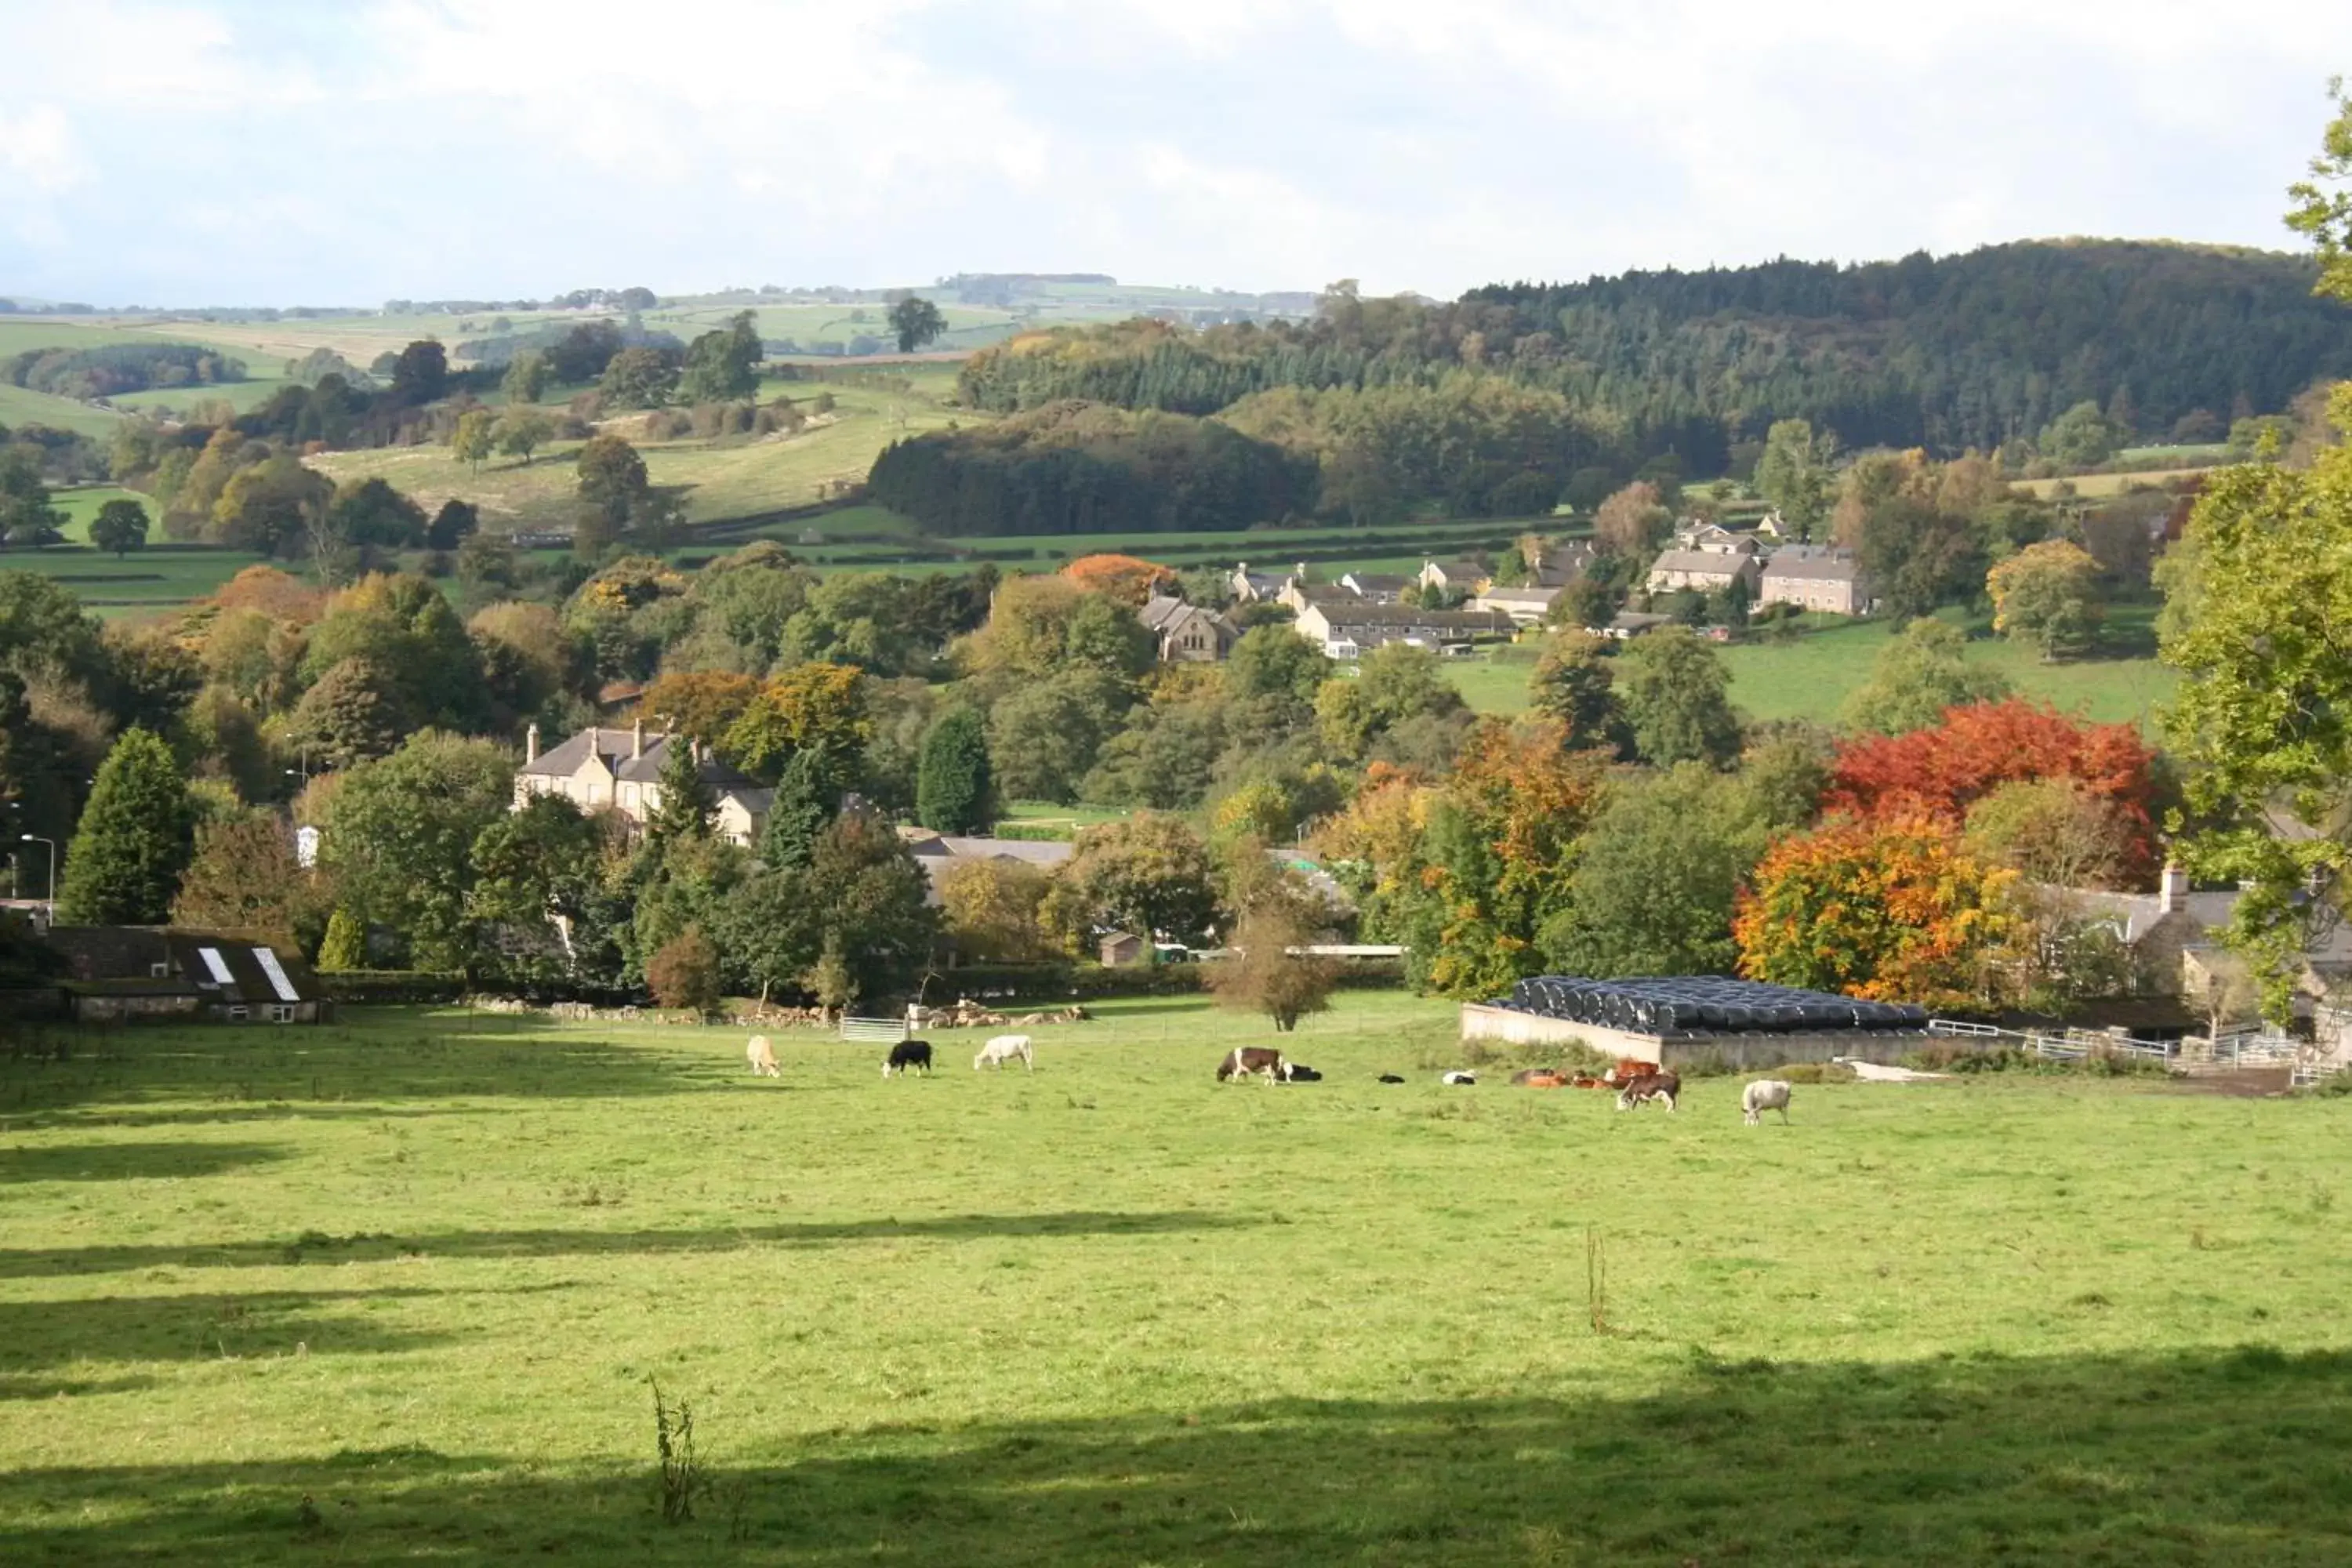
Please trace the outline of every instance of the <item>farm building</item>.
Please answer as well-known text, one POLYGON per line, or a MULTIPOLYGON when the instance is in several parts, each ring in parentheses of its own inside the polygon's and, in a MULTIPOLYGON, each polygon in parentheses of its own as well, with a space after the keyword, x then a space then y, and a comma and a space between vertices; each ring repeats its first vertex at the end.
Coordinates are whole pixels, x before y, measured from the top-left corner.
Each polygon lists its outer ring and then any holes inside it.
POLYGON ((1606 1055, 1637 1058, 1674 1068, 1708 1062, 1735 1069, 1841 1058, 1888 1063, 1925 1044, 1928 1019, 1924 1009, 1716 976, 1648 977, 1605 981, 1544 975, 1520 981, 1508 997, 1462 1005, 1461 1037, 1525 1044, 1580 1044, 1606 1055))
POLYGON ((1488 587, 1471 600, 1469 606, 1473 611, 1505 614, 1517 625, 1530 626, 1541 623, 1559 602, 1565 592, 1565 588, 1542 586, 1509 587, 1496 585, 1488 587))
POLYGON ((959 863, 991 860, 1025 864, 1050 874, 1073 856, 1076 847, 1069 841, 1017 839, 945 835, 922 827, 902 826, 897 831, 931 884, 926 901, 939 903, 938 883, 947 869, 959 863))
POLYGON ((54 926, 47 932, 47 944, 65 960, 69 976, 64 984, 70 1016, 81 1022, 121 1022, 151 1017, 237 1022, 316 1023, 331 1015, 331 1006, 299 952, 245 936, 168 928, 54 926))

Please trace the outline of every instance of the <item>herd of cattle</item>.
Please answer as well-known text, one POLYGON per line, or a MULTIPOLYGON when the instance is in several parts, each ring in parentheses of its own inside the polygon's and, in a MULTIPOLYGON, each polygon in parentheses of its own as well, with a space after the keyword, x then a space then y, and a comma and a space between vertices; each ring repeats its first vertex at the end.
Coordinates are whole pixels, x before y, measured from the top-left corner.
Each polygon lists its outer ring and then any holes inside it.
MULTIPOLYGON (((1656 1063, 1623 1058, 1598 1076, 1531 1067, 1512 1075, 1513 1086, 1540 1089, 1570 1088, 1616 1090, 1616 1109, 1623 1112, 1654 1100, 1673 1114, 1681 1091, 1679 1076, 1656 1063)), ((1215 1076, 1220 1083, 1256 1077, 1267 1084, 1317 1082, 1324 1076, 1311 1067, 1290 1061, 1277 1047, 1235 1047, 1219 1062, 1215 1076)), ((1748 1082, 1742 1092, 1742 1113, 1747 1124, 1759 1124, 1764 1112, 1776 1110, 1786 1123, 1792 1086, 1785 1080, 1766 1079, 1748 1082)), ((1015 1059, 1034 1071, 1033 1039, 1025 1035, 1001 1035, 988 1039, 973 1059, 973 1069, 1003 1068, 1015 1059)), ((932 1070, 934 1049, 928 1041, 912 1037, 893 1045, 881 1068, 884 1077, 932 1070)), ((761 1035, 750 1039, 745 1055, 755 1076, 782 1076, 771 1039, 761 1035)), ((1475 1072, 1456 1069, 1440 1075, 1443 1084, 1475 1087, 1475 1072)), ((1405 1082, 1399 1074, 1382 1073, 1378 1080, 1387 1085, 1405 1082)))

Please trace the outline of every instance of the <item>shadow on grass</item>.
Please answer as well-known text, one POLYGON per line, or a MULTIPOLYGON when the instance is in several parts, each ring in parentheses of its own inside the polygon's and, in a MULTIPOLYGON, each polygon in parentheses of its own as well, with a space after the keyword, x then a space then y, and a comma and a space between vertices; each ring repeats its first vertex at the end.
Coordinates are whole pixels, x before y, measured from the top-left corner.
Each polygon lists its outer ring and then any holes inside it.
POLYGON ((0 1302, 0 1398, 31 1398, 22 1374, 81 1363, 130 1363, 315 1354, 378 1353, 418 1350, 449 1342, 450 1334, 399 1329, 321 1310, 334 1304, 436 1297, 467 1293, 414 1288, 237 1294, 168 1294, 107 1297, 65 1301, 0 1302))
POLYGON ((156 1267, 228 1268, 379 1261, 405 1257, 464 1259, 717 1252, 761 1247, 803 1247, 903 1239, 954 1240, 1138 1235, 1241 1227, 1266 1223, 1261 1217, 1189 1211, 1100 1212, 1076 1211, 1028 1215, 971 1215, 906 1220, 888 1218, 690 1229, 541 1229, 331 1236, 313 1231, 293 1238, 234 1243, 0 1249, 0 1279, 46 1278, 126 1271, 156 1267))
POLYGON ((1281 1401, 1193 1413, 952 1428, 889 1427, 813 1439, 796 1452, 748 1458, 728 1432, 726 1390, 698 1399, 698 1436, 714 1468, 689 1522, 665 1528, 656 1509, 650 1412, 642 1461, 596 1473, 551 1474, 531 1456, 446 1455, 416 1447, 349 1451, 306 1462, 30 1469, 0 1475, 0 1528, 28 1561, 116 1562, 144 1555, 257 1563, 404 1559, 488 1564, 541 1555, 581 1563, 955 1563, 971 1568, 1143 1563, 1454 1564, 1919 1563, 1927 1563, 2333 1565, 2352 1558, 2352 1357, 2252 1349, 2160 1358, 2006 1359, 1801 1367, 1695 1363, 1651 1397, 1512 1398, 1405 1403, 1281 1401))
POLYGON ((267 1144, 140 1142, 48 1144, 0 1149, 0 1184, 194 1178, 214 1175, 284 1158, 283 1151, 267 1144))

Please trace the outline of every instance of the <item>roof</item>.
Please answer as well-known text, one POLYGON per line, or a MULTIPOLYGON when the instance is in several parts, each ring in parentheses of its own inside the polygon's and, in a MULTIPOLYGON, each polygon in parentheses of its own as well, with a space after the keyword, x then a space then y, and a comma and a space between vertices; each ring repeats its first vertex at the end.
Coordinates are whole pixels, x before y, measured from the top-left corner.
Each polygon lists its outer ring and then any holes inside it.
POLYGON ((1497 613, 1471 610, 1439 610, 1375 604, 1353 599, 1342 605, 1314 605, 1324 612, 1335 636, 1342 627, 1370 629, 1422 629, 1436 631, 1511 631, 1507 617, 1497 613))
MULTIPOLYGON (((633 782, 657 782, 668 746, 686 738, 668 734, 644 734, 642 755, 632 756, 640 732, 633 729, 598 728, 582 731, 520 767, 522 774, 567 778, 578 773, 593 752, 614 778, 633 782)), ((718 789, 741 796, 754 784, 751 779, 710 755, 705 755, 696 770, 703 780, 718 789)))
POLYGON ((1486 590, 1477 597, 1480 604, 1515 604, 1547 607, 1559 600, 1563 590, 1557 586, 1509 587, 1497 586, 1486 590))
POLYGON ((1738 574, 1753 558, 1740 554, 1694 550, 1670 550, 1662 553, 1652 565, 1650 573, 1679 572, 1689 574, 1731 576, 1738 574))
POLYGON ((1353 584, 1360 593, 1399 593, 1415 580, 1410 576, 1397 574, 1349 573, 1344 581, 1353 584))
POLYGON ((1442 561, 1432 561, 1427 564, 1447 578, 1476 577, 1485 574, 1488 569, 1476 562, 1465 559, 1454 559, 1442 561))
POLYGON ((1859 577, 1860 566, 1851 552, 1836 551, 1825 546, 1791 545, 1776 552, 1764 565, 1764 577, 1786 579, 1853 582, 1859 577))
POLYGON ((299 952, 247 935, 166 928, 128 927, 52 927, 47 941, 67 960, 77 981, 119 994, 134 990, 144 994, 184 994, 190 992, 229 1003, 263 1005, 319 999, 319 982, 299 952), (153 975, 157 964, 169 965, 168 976, 153 975))

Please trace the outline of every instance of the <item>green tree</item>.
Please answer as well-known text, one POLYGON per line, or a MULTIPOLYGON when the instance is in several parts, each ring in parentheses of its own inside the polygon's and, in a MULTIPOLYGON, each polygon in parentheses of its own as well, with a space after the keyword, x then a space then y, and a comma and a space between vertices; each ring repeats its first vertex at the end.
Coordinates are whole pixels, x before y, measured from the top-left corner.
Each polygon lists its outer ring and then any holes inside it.
POLYGON ((1156 935, 1183 942, 1199 937, 1213 923, 1217 911, 1215 867, 1207 846, 1180 817, 1147 810, 1122 820, 1084 829, 1060 879, 1071 904, 1098 923, 1121 928, 1150 940, 1156 935))
POLYGON ((1286 697, 1308 705, 1314 701, 1322 684, 1335 674, 1332 662, 1317 645, 1285 625, 1253 626, 1237 640, 1224 667, 1224 679, 1228 691, 1236 698, 1286 697))
POLYGON ((390 756, 352 766, 332 795, 321 826, 320 861, 337 879, 340 898, 357 918, 398 933, 416 968, 467 970, 478 965, 467 900, 475 878, 472 850, 482 831, 509 809, 512 796, 512 765, 501 746, 428 730, 413 734, 390 756))
POLYGON ((501 381, 501 388, 509 408, 539 403, 551 380, 551 368, 545 355, 535 351, 527 351, 517 354, 511 359, 501 381))
POLYGON ((461 415, 454 426, 449 442, 453 457, 467 463, 478 473, 481 463, 490 456, 496 447, 495 416, 487 408, 474 408, 461 415))
POLYGON ((2071 468, 2090 468, 2109 460, 2122 443, 2124 435, 2110 421, 2095 401, 2086 399, 2065 410, 2042 430, 2036 445, 2043 457, 2059 465, 2071 468))
POLYGON ((1875 585, 1888 611, 1900 620, 1927 615, 1940 605, 1970 595, 1982 582, 1985 566, 1979 540, 1965 517, 1942 510, 1929 500, 1913 494, 1898 494, 1870 508, 1862 522, 1856 557, 1863 571, 1875 585))
POLYGON ((851 982, 854 994, 875 997, 908 989, 930 961, 939 929, 938 911, 929 904, 929 884, 924 872, 889 823, 869 811, 841 812, 816 837, 804 877, 808 906, 818 912, 821 931, 820 963, 830 952, 851 982))
POLYGON ((581 447, 575 463, 580 498, 614 528, 625 527, 634 513, 644 506, 650 491, 644 459, 628 441, 618 436, 604 434, 592 437, 581 447))
POLYGON ((925 736, 920 753, 917 801, 917 817, 923 826, 945 834, 984 833, 992 820, 993 804, 985 722, 977 709, 959 706, 941 717, 925 736))
POLYGON ((1635 640, 1619 658, 1621 701, 1637 753, 1659 766, 1696 760, 1718 767, 1727 765, 1738 754, 1742 729, 1727 698, 1729 673, 1710 645, 1685 628, 1668 626, 1635 640))
POLYGON ((323 531, 335 488, 332 482, 288 454, 281 453, 233 473, 213 504, 205 536, 210 542, 264 554, 296 554, 307 541, 314 556, 322 553, 320 547, 333 542, 323 531))
POLYGON ((709 837, 717 807, 716 796, 703 772, 698 752, 698 743, 679 734, 668 739, 658 773, 656 803, 647 820, 647 838, 657 844, 678 838, 702 838, 709 837))
POLYGON ((199 823, 194 829, 193 856, 184 874, 169 916, 173 925, 201 930, 257 932, 282 945, 307 951, 320 938, 330 911, 316 871, 299 865, 291 833, 272 810, 238 814, 199 823))
POLYGON ((455 497, 444 501, 426 529, 425 542, 429 549, 446 552, 459 549, 466 539, 476 534, 479 526, 478 510, 471 504, 455 497))
POLYGON ((593 919, 604 849, 601 826, 563 796, 533 794, 521 808, 499 816, 479 831, 469 852, 474 879, 467 892, 467 918, 483 934, 478 948, 509 978, 551 981, 572 973, 577 967, 569 936, 593 919))
POLYGON ((185 780, 169 746, 152 731, 133 727, 119 736, 102 763, 68 850, 58 896, 60 921, 87 925, 163 924, 193 851, 194 811, 185 780))
POLYGON ((347 972, 365 969, 368 965, 364 925, 349 909, 337 907, 330 916, 318 954, 317 966, 321 972, 347 972))
POLYGON ((426 339, 413 342, 403 347, 391 369, 392 394, 398 402, 417 406, 436 400, 443 395, 448 374, 446 348, 436 340, 426 339))
POLYGON ((2049 541, 2032 546, 1993 566, 1986 582, 1995 607, 1994 630, 2040 647, 2045 662, 2084 654, 2095 647, 2104 613, 2097 563, 2082 548, 2065 541, 2049 541))
POLYGON ((1770 426, 1754 474, 1754 488, 1795 531, 1800 541, 1811 541, 1819 531, 1828 513, 1836 442, 1827 431, 1817 437, 1809 422, 1799 418, 1778 420, 1770 426))
MULTIPOLYGON (((2162 577, 2171 598, 2160 628, 2160 656, 2185 676, 2165 720, 2166 737, 2184 773, 2188 831, 2178 846, 2193 873, 2242 888, 2227 937, 2262 983, 2266 1017, 2284 1020, 2305 943, 2352 904, 2352 663, 2338 651, 2352 643, 2352 577, 2340 564, 2352 555, 2352 445, 2326 447, 2306 471, 2263 462, 2220 470, 2210 478, 2162 577)), ((2336 387, 2329 412, 2338 428, 2352 434, 2352 385, 2336 387)))
POLYGON ((738 401, 756 395, 759 384, 758 367, 763 352, 753 312, 745 310, 731 317, 727 326, 700 334, 689 345, 677 388, 678 400, 688 404, 738 401))
POLYGON ((1557 633, 1547 641, 1531 675, 1528 689, 1533 709, 1562 721, 1570 747, 1622 752, 1630 747, 1631 739, 1614 687, 1614 668, 1606 640, 1577 628, 1557 633))
POLYGON ((690 1011, 703 1018, 717 1012, 723 999, 719 953, 698 926, 690 926, 663 946, 646 966, 647 984, 659 1005, 667 1009, 690 1011))
POLYGON ((761 837, 760 854, 765 863, 781 870, 806 866, 817 838, 839 809, 840 796, 833 780, 836 769, 823 745, 808 745, 793 752, 780 776, 761 837))
POLYGON ((1999 670, 1967 661, 1965 634, 1947 622, 1924 618, 1911 622, 1884 647, 1874 660, 1869 678, 1846 698, 1841 716, 1853 728, 1891 735, 1933 727, 1951 707, 2001 701, 2012 694, 2010 683, 1999 670))
POLYGON ((2323 131, 2321 151, 2311 162, 2312 179, 2290 186, 2291 207, 2286 219, 2289 227, 2311 238, 2323 266, 2317 291, 2352 301, 2352 189, 2343 188, 2352 182, 2352 96, 2347 95, 2341 76, 2329 82, 2329 95, 2338 112, 2323 131))
POLYGON ((992 778, 1004 798, 1066 803, 1075 799, 1105 740, 1115 731, 1130 696, 1125 682, 1098 669, 1073 668, 1019 688, 999 700, 989 714, 988 733, 992 778))
POLYGON ((519 457, 527 467, 534 452, 553 434, 553 423, 548 416, 532 407, 509 407, 499 418, 494 431, 499 451, 506 455, 519 457))
POLYGON ((143 549, 147 542, 151 521, 145 508, 140 501, 131 499, 116 499, 104 502, 89 528, 91 542, 98 547, 116 553, 119 559, 131 551, 143 549))
POLYGON ((1729 973, 1737 958, 1730 925, 1737 894, 1767 840, 1742 783, 1699 763, 1686 763, 1614 790, 1582 842, 1565 913, 1546 926, 1540 939, 1549 963, 1562 972, 1604 979, 1626 975, 1729 973))
POLYGON ((393 549, 413 549, 425 543, 430 528, 422 507, 378 476, 346 483, 337 489, 325 517, 328 533, 341 543, 393 549))
POLYGON ((911 353, 941 335, 948 328, 944 315, 933 302, 919 296, 910 294, 891 304, 887 313, 888 323, 896 337, 900 353, 911 353))
POLYGON ((1318 726, 1327 745, 1350 761, 1367 755, 1375 742, 1417 718, 1442 718, 1459 712, 1465 707, 1458 689, 1444 674, 1437 654, 1402 642, 1387 644, 1361 659, 1355 679, 1336 678, 1323 683, 1316 698, 1318 726))
POLYGON ((608 406, 620 409, 661 408, 670 401, 677 380, 677 369, 662 351, 648 346, 622 349, 605 366, 598 389, 608 406))

